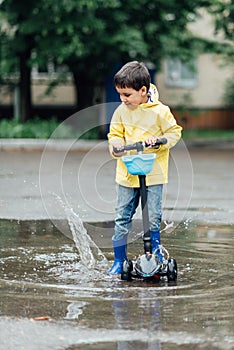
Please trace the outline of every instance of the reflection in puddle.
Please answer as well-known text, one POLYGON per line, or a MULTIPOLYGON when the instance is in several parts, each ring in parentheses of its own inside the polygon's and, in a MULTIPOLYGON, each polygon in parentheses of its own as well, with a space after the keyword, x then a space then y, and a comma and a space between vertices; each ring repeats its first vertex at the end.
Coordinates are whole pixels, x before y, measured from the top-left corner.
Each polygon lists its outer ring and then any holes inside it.
POLYGON ((65 318, 66 319, 72 320, 73 319, 78 319, 80 314, 81 316, 83 312, 83 308, 87 305, 87 302, 81 301, 74 301, 76 302, 71 302, 67 307, 67 312, 65 318))
MULTIPOLYGON (((233 344, 233 312, 231 308, 231 302, 233 298, 233 287, 231 282, 233 277, 233 226, 205 226, 189 223, 178 225, 175 231, 169 224, 162 234, 163 242, 177 260, 179 267, 178 284, 169 284, 164 280, 157 284, 145 283, 140 281, 124 282, 117 277, 107 275, 109 265, 105 259, 96 262, 92 268, 81 263, 79 253, 73 241, 63 235, 48 221, 14 221, 0 220, 1 252, 0 259, 0 291, 1 295, 0 308, 1 317, 17 317, 25 319, 25 327, 29 332, 31 325, 27 323, 26 319, 48 315, 53 322, 48 324, 48 330, 58 326, 60 334, 65 334, 68 326, 71 337, 64 342, 64 348, 76 349, 75 345, 92 343, 93 339, 101 348, 124 350, 142 348, 155 349, 177 349, 180 344, 185 349, 190 349, 189 344, 197 344, 204 349, 230 349, 233 344), (79 336, 75 337, 75 327, 80 327, 84 330, 89 330, 89 336, 84 336, 79 330, 79 336), (105 330, 106 337, 94 330, 105 330), (117 331, 121 330, 122 338, 117 331)), ((142 251, 142 240, 138 239, 129 244, 129 255, 132 259, 142 251)), ((106 257, 112 259, 111 249, 102 249, 106 257)), ((95 242, 95 231, 89 231, 92 226, 86 226, 91 237, 95 242)), ((50 333, 43 330, 45 337, 50 337, 50 333)), ((89 349, 87 344, 83 349, 89 349)), ((36 348, 31 346, 30 350, 36 348)))

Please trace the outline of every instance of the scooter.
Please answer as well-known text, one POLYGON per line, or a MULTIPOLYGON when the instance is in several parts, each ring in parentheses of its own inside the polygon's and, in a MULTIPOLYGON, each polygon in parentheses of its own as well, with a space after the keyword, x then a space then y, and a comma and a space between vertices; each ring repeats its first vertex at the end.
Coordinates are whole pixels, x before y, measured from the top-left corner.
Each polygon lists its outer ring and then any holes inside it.
MULTIPOLYGON (((152 253, 152 245, 150 233, 148 207, 147 202, 147 198, 146 175, 152 171, 153 164, 156 157, 156 153, 152 153, 142 154, 144 148, 150 146, 145 142, 140 141, 133 144, 125 145, 124 148, 125 151, 136 150, 137 154, 124 156, 120 157, 127 167, 128 171, 131 175, 137 175, 139 179, 143 227, 143 232, 144 254, 138 257, 138 259, 134 262, 128 259, 124 261, 121 276, 121 280, 130 281, 133 279, 154 280, 159 280, 163 276, 167 277, 168 282, 175 282, 177 279, 177 264, 175 259, 170 257, 168 250, 163 245, 159 245, 158 249, 152 253)), ((168 143, 166 138, 161 138, 153 145, 151 145, 151 148, 168 143)), ((119 152, 116 148, 114 152, 119 152)))

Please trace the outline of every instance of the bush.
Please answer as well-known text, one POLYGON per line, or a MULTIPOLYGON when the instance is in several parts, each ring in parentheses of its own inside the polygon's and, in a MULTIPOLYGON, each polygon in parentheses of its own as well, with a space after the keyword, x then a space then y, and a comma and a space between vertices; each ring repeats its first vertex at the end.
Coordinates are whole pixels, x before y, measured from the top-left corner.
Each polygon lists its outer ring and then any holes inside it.
MULTIPOLYGON (((0 120, 0 138, 26 138, 49 139, 56 129, 55 138, 67 139, 66 138, 77 138, 77 132, 70 126, 64 123, 57 121, 55 117, 48 120, 38 119, 40 118, 35 118, 24 123, 21 123, 16 120, 12 119, 13 120, 4 119, 0 120)), ((86 139, 98 139, 98 130, 95 128, 84 134, 81 138, 86 139)))

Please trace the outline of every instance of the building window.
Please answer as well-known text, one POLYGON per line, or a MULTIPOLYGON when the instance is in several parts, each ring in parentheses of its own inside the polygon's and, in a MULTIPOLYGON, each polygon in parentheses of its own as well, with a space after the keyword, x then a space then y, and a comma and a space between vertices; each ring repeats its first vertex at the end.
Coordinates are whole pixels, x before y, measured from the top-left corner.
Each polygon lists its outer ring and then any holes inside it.
MULTIPOLYGON (((38 64, 39 63, 34 63, 32 67, 32 77, 35 78, 57 78, 59 74, 60 75, 64 74, 68 75, 68 69, 66 66, 62 65, 56 65, 52 57, 49 57, 47 62, 42 63, 38 64)), ((34 51, 32 55, 32 61, 34 58, 36 62, 36 54, 34 51)))
POLYGON ((169 87, 191 88, 193 88, 197 86, 197 62, 193 60, 194 61, 188 62, 190 63, 180 61, 182 60, 170 58, 166 60, 166 85, 169 87))

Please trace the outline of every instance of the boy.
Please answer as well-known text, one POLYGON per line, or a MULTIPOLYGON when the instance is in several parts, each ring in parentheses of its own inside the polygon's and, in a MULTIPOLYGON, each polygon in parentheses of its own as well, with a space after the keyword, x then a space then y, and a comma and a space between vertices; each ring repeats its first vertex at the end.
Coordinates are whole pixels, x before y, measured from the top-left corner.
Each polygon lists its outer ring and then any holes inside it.
POLYGON ((108 137, 111 155, 117 159, 116 180, 118 187, 118 198, 116 211, 115 228, 114 234, 112 240, 114 251, 114 261, 113 265, 109 271, 110 274, 121 274, 123 262, 126 258, 128 233, 131 228, 132 219, 138 205, 140 196, 138 176, 128 174, 127 169, 120 157, 127 153, 123 151, 124 145, 134 143, 138 141, 146 141, 149 146, 146 152, 156 152, 157 156, 155 160, 152 172, 146 176, 147 198, 150 227, 150 234, 152 241, 152 253, 156 251, 160 242, 161 210, 163 184, 168 182, 168 169, 169 149, 177 143, 181 136, 181 127, 177 125, 175 120, 168 107, 159 102, 157 89, 154 85, 150 83, 150 75, 144 64, 134 61, 126 64, 117 72, 114 78, 115 87, 120 96, 122 103, 114 112, 111 122, 108 137), (161 146, 156 149, 151 147, 157 140, 163 137, 167 138, 167 144, 161 146), (114 147, 119 151, 116 154, 114 147))

